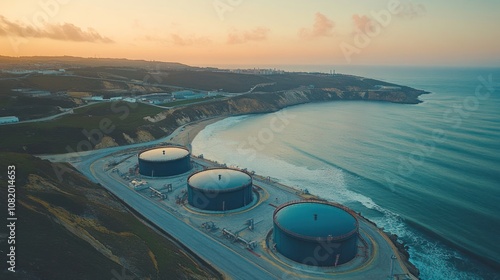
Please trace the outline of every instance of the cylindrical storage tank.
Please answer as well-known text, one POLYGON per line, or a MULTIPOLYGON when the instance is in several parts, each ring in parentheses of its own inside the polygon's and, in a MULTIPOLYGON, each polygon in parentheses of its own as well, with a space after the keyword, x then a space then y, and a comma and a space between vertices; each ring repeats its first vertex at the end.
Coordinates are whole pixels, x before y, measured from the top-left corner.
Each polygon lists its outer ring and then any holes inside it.
POLYGON ((321 201, 297 201, 284 204, 280 206, 274 211, 273 218, 274 225, 273 234, 273 238, 277 251, 286 257, 294 261, 308 265, 319 266, 334 266, 343 264, 353 259, 357 253, 358 229, 358 222, 355 216, 346 208, 342 206, 327 202, 321 201))
POLYGON ((188 149, 182 147, 170 146, 159 147, 143 151, 138 154, 139 172, 141 175, 153 177, 164 177, 182 174, 187 172, 192 169, 190 158, 190 153, 188 149))
POLYGON ((225 211, 240 208, 251 203, 253 199, 252 192, 252 179, 250 175, 242 171, 233 169, 223 168, 214 168, 205 170, 195 173, 188 177, 187 185, 188 189, 188 203, 192 206, 202 210, 217 211, 225 211))

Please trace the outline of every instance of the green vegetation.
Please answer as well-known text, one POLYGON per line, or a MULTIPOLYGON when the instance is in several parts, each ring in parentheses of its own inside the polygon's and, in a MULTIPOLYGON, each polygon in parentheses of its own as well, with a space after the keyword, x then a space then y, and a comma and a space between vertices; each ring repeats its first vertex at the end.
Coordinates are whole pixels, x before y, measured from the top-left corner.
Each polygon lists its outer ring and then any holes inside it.
MULTIPOLYGON (((224 71, 190 68, 174 64, 160 64, 180 67, 156 68, 143 61, 133 61, 126 65, 127 60, 110 60, 110 66, 103 66, 100 60, 69 58, 56 58, 50 65, 57 65, 62 61, 76 61, 87 66, 68 69, 78 74, 96 78, 95 79, 74 76, 54 75, 29 75, 0 81, 0 116, 11 115, 19 116, 21 120, 59 113, 58 106, 66 108, 74 104, 75 100, 63 97, 39 98, 25 98, 10 90, 14 88, 30 88, 54 91, 84 91, 105 95, 120 95, 126 92, 156 92, 163 89, 153 86, 148 86, 130 83, 129 80, 143 80, 150 74, 149 82, 205 90, 223 89, 228 92, 246 92, 257 85, 264 85, 255 90, 264 94, 245 94, 230 98, 196 99, 180 100, 163 104, 167 106, 183 108, 173 108, 165 118, 153 123, 143 119, 158 114, 163 109, 142 104, 120 103, 103 103, 76 110, 75 114, 65 116, 52 121, 0 126, 0 133, 3 137, 0 151, 10 151, 34 153, 64 153, 70 151, 81 151, 95 148, 104 134, 112 139, 106 138, 106 145, 122 145, 140 141, 148 141, 165 135, 187 120, 197 120, 201 117, 276 111, 289 105, 330 100, 372 100, 405 103, 419 103, 418 96, 424 92, 402 86, 394 90, 378 90, 375 85, 392 85, 385 82, 353 76, 299 73, 289 73, 269 75, 238 74, 224 71), (286 90, 300 89, 307 93, 288 99, 293 93, 286 90), (110 132, 99 133, 103 124, 110 132), (112 78, 120 81, 112 82, 98 79, 112 78), (97 62, 93 67, 89 67, 90 61, 97 62)), ((4 60, 11 64, 14 59, 0 57, 0 61, 4 60)))
POLYGON ((11 115, 20 117, 21 120, 35 119, 57 114, 61 112, 58 107, 65 108, 71 108, 75 106, 75 103, 68 98, 60 97, 53 98, 37 97, 20 96, 13 98, 0 98, 0 108, 1 116, 11 115))
MULTIPOLYGON (((0 116, 8 116, 10 115, 17 116, 22 120, 40 118, 60 113, 58 107, 69 108, 76 106, 76 103, 71 99, 64 96, 38 97, 32 97, 15 92, 11 89, 20 88, 28 88, 39 89, 35 83, 29 82, 25 79, 18 79, 6 80, 0 81, 0 116)), ((55 83, 55 79, 51 81, 46 81, 48 84, 55 83)))
POLYGON ((98 80, 88 79, 79 77, 71 76, 44 75, 43 75, 32 75, 25 79, 26 87, 41 90, 45 90, 53 92, 62 91, 96 91, 102 89, 102 82, 98 80))
MULTIPOLYGON (((182 87, 191 89, 208 90, 216 90, 221 89, 227 92, 241 93, 246 92, 257 85, 266 85, 257 88, 256 91, 265 92, 275 92, 310 86, 340 90, 364 90, 373 89, 375 85, 389 85, 388 83, 346 75, 337 75, 294 73, 267 75, 239 74, 225 71, 191 68, 178 64, 158 63, 139 61, 86 59, 67 57, 55 58, 23 58, 18 60, 25 63, 32 60, 42 64, 47 63, 51 69, 66 68, 67 75, 43 75, 37 74, 17 75, 12 80, 13 75, 8 74, 2 75, 8 79, 0 80, 0 116, 13 115, 17 116, 22 120, 32 119, 44 117, 59 113, 57 106, 65 108, 74 107, 80 100, 64 96, 57 96, 45 97, 43 99, 15 100, 23 95, 10 91, 15 88, 29 88, 49 91, 53 93, 59 92, 63 94, 68 91, 75 92, 82 92, 109 97, 163 91, 168 92, 172 90, 168 86, 182 87), (156 84, 163 84, 163 87, 154 86, 147 83, 156 84), (104 61, 108 61, 109 65, 103 65, 104 61), (136 84, 131 80, 142 81, 136 84), (92 61, 95 66, 89 67, 92 61)), ((188 105, 195 100, 163 104, 167 106, 188 105)), ((7 64, 16 62, 13 58, 0 57, 7 64)), ((33 66, 22 65, 28 69, 33 66)))
POLYGON ((222 98, 225 96, 221 96, 220 95, 216 96, 203 98, 190 99, 178 100, 161 104, 160 105, 162 106, 171 107, 190 104, 195 103, 208 101, 220 98, 222 98))
POLYGON ((11 97, 13 92, 11 91, 12 89, 20 86, 20 82, 17 80, 4 80, 0 81, 0 108, 5 108, 11 101, 11 97))
POLYGON ((158 77, 162 84, 209 91, 221 89, 227 92, 247 92, 255 85, 263 83, 269 83, 273 81, 264 76, 245 74, 241 74, 226 72, 200 71, 180 70, 182 71, 170 71, 158 77))
MULTIPOLYGON (((139 103, 115 102, 106 102, 87 106, 76 110, 74 114, 66 115, 60 118, 51 121, 28 123, 5 126, 0 126, 0 135, 4 136, 0 147, 0 151, 5 151, 26 152, 35 154, 40 153, 61 153, 79 150, 77 144, 83 142, 96 141, 90 139, 84 134, 83 129, 98 138, 91 132, 101 131, 103 134, 115 139, 118 144, 126 144, 122 134, 127 133, 130 137, 136 137, 137 130, 142 126, 149 125, 143 118, 147 116, 153 116, 162 111, 164 109, 139 103), (70 150, 66 149, 71 143, 70 150)), ((156 134, 153 136, 159 136, 163 132, 158 128, 153 128, 149 131, 156 134)), ((98 143, 92 143, 92 148, 93 146, 98 143)))
POLYGON ((151 69, 161 70, 168 69, 188 69, 193 67, 179 63, 171 62, 150 61, 140 60, 117 59, 107 58, 87 58, 67 56, 28 56, 16 57, 0 56, 0 65, 5 68, 9 67, 17 67, 21 64, 27 66, 27 69, 32 69, 34 65, 45 65, 46 68, 55 69, 77 67, 97 67, 101 66, 112 67, 129 67, 151 69))
POLYGON ((268 75, 240 74, 231 72, 191 70, 184 70, 180 71, 170 71, 158 76, 163 84, 182 87, 204 90, 214 90, 221 89, 227 92, 243 93, 248 91, 257 84, 270 84, 265 86, 257 88, 256 91, 273 92, 295 89, 295 88, 312 85, 316 88, 337 88, 342 90, 346 90, 350 87, 356 87, 363 90, 372 89, 376 85, 394 85, 384 82, 370 79, 347 75, 307 74, 309 73, 291 73, 268 75))
POLYGON ((151 116, 163 111, 164 109, 141 103, 133 103, 123 102, 104 102, 91 105, 74 110, 74 114, 68 116, 56 121, 45 124, 49 127, 58 127, 62 126, 83 128, 88 129, 98 128, 103 118, 108 118, 116 125, 118 129, 128 131, 133 131, 138 127, 147 123, 147 122, 142 119, 146 116, 151 116))
MULTIPOLYGON (((20 217, 16 224, 16 273, 4 271, 0 274, 1 279, 112 279, 119 275, 127 275, 137 279, 217 279, 214 275, 193 261, 194 257, 186 257, 187 253, 171 242, 164 236, 146 225, 129 211, 121 202, 102 188, 90 182, 85 178, 65 165, 53 164, 25 154, 3 153, 0 157, 0 166, 5 170, 8 165, 14 164, 16 168, 17 187, 16 196, 17 200, 16 216, 20 217), (68 168, 61 181, 56 177, 55 168, 68 168)), ((7 188, 0 188, 2 197, 7 197, 7 188)), ((6 249, 5 239, 0 244, 6 249)))
POLYGON ((370 79, 347 75, 310 74, 304 73, 289 73, 283 74, 266 76, 275 83, 258 89, 256 90, 260 91, 271 92, 294 89, 303 86, 312 86, 315 88, 336 88, 342 90, 347 90, 354 87, 364 90, 373 89, 375 85, 394 85, 389 83, 370 79))
POLYGON ((149 75, 147 71, 143 69, 133 68, 122 68, 106 67, 98 67, 76 68, 71 70, 75 75, 79 75, 89 77, 102 78, 117 79, 132 80, 136 80, 143 81, 149 75))

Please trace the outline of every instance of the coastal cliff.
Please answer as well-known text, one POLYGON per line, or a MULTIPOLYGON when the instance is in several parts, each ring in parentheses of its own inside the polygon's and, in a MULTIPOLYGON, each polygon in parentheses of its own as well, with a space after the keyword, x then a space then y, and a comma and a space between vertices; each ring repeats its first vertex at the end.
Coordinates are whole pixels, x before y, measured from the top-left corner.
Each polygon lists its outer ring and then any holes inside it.
POLYGON ((268 92, 246 94, 224 99, 214 100, 209 102, 190 105, 185 107, 181 107, 175 108, 161 112, 153 116, 148 116, 143 118, 150 123, 139 128, 142 130, 150 132, 156 139, 172 132, 178 127, 187 123, 216 117, 233 116, 237 115, 274 112, 287 107, 306 103, 348 100, 379 101, 396 103, 413 104, 421 103, 417 97, 426 92, 409 88, 396 90, 374 91, 352 89, 352 90, 342 90, 335 88, 330 88, 312 89, 303 87, 299 89, 268 93, 268 92))
POLYGON ((275 82, 259 88, 259 92, 237 93, 225 93, 225 96, 183 106, 171 107, 152 106, 144 103, 131 103, 122 101, 102 102, 76 109, 70 114, 47 121, 24 123, 0 127, 0 134, 5 135, 0 151, 36 154, 45 154, 64 153, 146 142, 167 136, 180 126, 192 122, 221 117, 274 112, 287 107, 307 103, 340 101, 347 100, 387 102, 409 104, 416 104, 421 102, 417 97, 428 92, 380 81, 353 76, 343 75, 330 76, 322 75, 289 74, 273 77, 275 82))

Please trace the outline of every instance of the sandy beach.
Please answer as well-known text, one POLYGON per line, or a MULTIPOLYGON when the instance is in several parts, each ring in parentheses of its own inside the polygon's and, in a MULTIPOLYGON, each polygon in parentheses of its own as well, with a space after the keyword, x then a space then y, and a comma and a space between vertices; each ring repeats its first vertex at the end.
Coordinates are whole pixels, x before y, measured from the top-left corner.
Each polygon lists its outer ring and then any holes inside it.
POLYGON ((185 126, 183 131, 181 131, 170 140, 170 142, 181 145, 186 146, 190 145, 198 133, 206 127, 206 126, 226 118, 227 117, 215 117, 217 118, 213 118, 194 122, 190 123, 185 126))

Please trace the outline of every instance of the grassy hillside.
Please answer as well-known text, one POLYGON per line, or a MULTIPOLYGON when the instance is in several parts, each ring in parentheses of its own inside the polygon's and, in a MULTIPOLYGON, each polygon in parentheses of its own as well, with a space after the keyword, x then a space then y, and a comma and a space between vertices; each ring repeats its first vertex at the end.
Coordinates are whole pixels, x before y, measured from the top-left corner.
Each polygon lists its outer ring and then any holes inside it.
MULTIPOLYGON (((73 171, 65 174, 63 182, 58 180, 54 171, 54 164, 24 154, 2 153, 0 157, 0 168, 7 171, 7 165, 16 164, 17 201, 16 212, 18 219, 16 226, 16 274, 5 271, 0 274, 0 279, 180 279, 214 279, 218 277, 161 234, 146 225, 129 211, 121 202, 102 188, 90 182, 78 173, 73 171)), ((1 187, 2 206, 8 193, 6 187, 1 187)), ((5 234, 0 239, 0 247, 7 248, 5 234)), ((3 172, 0 179, 7 180, 3 172)))
POLYGON ((227 92, 245 92, 250 90, 254 85, 273 82, 264 76, 223 72, 203 71, 197 71, 183 70, 181 71, 172 71, 166 72, 157 78, 159 82, 168 85, 198 89, 207 91, 221 89, 227 92))
POLYGON ((138 134, 138 129, 142 126, 148 127, 148 134, 143 140, 150 140, 154 137, 162 136, 164 132, 160 128, 149 127, 150 123, 142 119, 147 116, 151 116, 163 111, 163 109, 138 103, 116 102, 106 102, 88 106, 74 111, 74 114, 64 116, 53 121, 29 123, 4 126, 0 126, 0 135, 4 136, 1 142, 0 151, 28 152, 33 154, 42 153, 55 153, 68 152, 67 145, 70 144, 70 148, 75 152, 78 148, 77 143, 90 142, 93 147, 101 141, 102 136, 107 136, 115 141, 120 145, 128 143, 123 133, 139 142, 143 141, 138 134), (83 130, 88 131, 94 139, 90 139, 84 134, 83 130), (100 131, 100 135, 91 132, 100 131))
POLYGON ((91 67, 100 66, 123 67, 128 67, 149 68, 153 69, 157 68, 162 69, 181 69, 192 68, 189 66, 184 64, 172 62, 149 61, 141 60, 116 59, 110 58, 87 58, 67 56, 26 56, 16 57, 0 56, 0 68, 16 67, 20 64, 28 65, 32 68, 51 67, 55 69, 71 67, 91 67))
MULTIPOLYGON (((236 93, 244 93, 258 85, 255 92, 276 92, 310 86, 317 88, 338 91, 361 91, 374 90, 376 85, 391 85, 381 81, 346 75, 336 75, 297 73, 289 73, 270 75, 241 74, 211 69, 206 69, 172 66, 175 64, 138 61, 86 59, 66 57, 52 58, 21 58, 17 59, 0 57, 0 62, 17 63, 15 68, 24 69, 32 69, 34 65, 27 63, 31 60, 39 62, 37 67, 41 69, 58 69, 57 65, 68 66, 64 75, 46 75, 34 73, 19 75, 0 73, 0 116, 16 115, 22 120, 32 119, 49 116, 60 112, 58 107, 69 108, 86 102, 78 98, 87 95, 100 95, 105 97, 128 96, 159 92, 170 92, 184 88, 209 91, 214 90, 236 93), (52 92, 51 96, 40 98, 29 98, 11 89, 27 89, 27 88, 52 92), (110 62, 105 67, 105 61, 110 62)), ((0 67, 9 67, 8 63, 0 67)), ((401 87, 404 91, 409 88, 401 87)))
MULTIPOLYGON (((211 117, 250 113, 272 112, 291 105, 336 100, 366 100, 416 104, 420 102, 417 97, 425 92, 402 86, 396 86, 382 81, 347 75, 336 75, 297 73, 289 73, 264 76, 195 69, 189 70, 153 70, 155 76, 150 82, 207 90, 220 89, 231 92, 245 92, 258 85, 263 85, 250 94, 212 100, 195 105, 194 112, 189 104, 198 100, 184 100, 167 103, 168 106, 186 106, 180 110, 171 110, 162 116, 157 116, 163 109, 142 104, 107 102, 75 110, 75 114, 65 116, 52 121, 0 126, 0 133, 3 137, 0 151, 26 152, 31 154, 50 153, 62 153, 149 141, 165 136, 178 126, 190 121, 211 117), (288 92, 303 91, 308 94, 288 94, 288 92), (106 128, 110 127, 109 131, 102 130, 103 121, 106 128), (390 85, 394 87, 383 88, 382 85, 390 85)), ((94 77, 89 79, 75 76, 30 75, 18 80, 9 79, 0 81, 0 116, 28 114, 32 116, 38 116, 48 112, 57 112, 57 107, 71 107, 68 100, 14 97, 4 94, 14 87, 27 87, 55 91, 64 90, 97 92, 103 95, 139 92, 162 92, 166 89, 123 82, 148 76, 148 70, 135 68, 99 67, 87 67, 78 69, 79 74, 94 77), (112 78, 113 81, 98 80, 97 78, 112 78)))
POLYGON ((98 80, 94 80, 71 76, 65 76, 43 75, 32 75, 24 80, 25 87, 38 89, 41 90, 45 90, 53 92, 70 90, 77 91, 95 91, 103 88, 102 82, 98 80))
POLYGON ((57 79, 41 76, 34 76, 25 79, 18 76, 14 78, 0 81, 0 116, 7 116, 11 115, 20 117, 21 120, 40 118, 60 113, 59 107, 66 108, 71 108, 77 106, 74 100, 66 96, 34 97, 13 92, 12 89, 21 88, 29 88, 43 90, 49 90, 55 92, 62 89, 66 86, 70 87, 74 80, 66 79, 60 79, 63 77, 57 77, 57 79))
POLYGON ((134 80, 143 81, 150 74, 145 69, 137 68, 124 68, 102 67, 88 67, 84 68, 74 68, 70 71, 76 75, 87 76, 85 77, 103 78, 121 80, 134 80))
POLYGON ((0 126, 0 134, 4 136, 1 141, 0 151, 26 152, 36 154, 64 153, 155 140, 171 133, 179 126, 189 122, 214 117, 244 114, 273 112, 288 106, 313 102, 324 102, 338 100, 365 100, 415 104, 419 102, 418 96, 426 92, 410 89, 403 89, 391 91, 369 91, 363 88, 346 86, 346 91, 336 88, 306 89, 273 93, 254 93, 241 95, 230 98, 220 98, 167 110, 143 104, 121 102, 113 103, 108 102, 90 106, 78 110, 72 115, 67 115, 58 119, 46 122, 38 122, 4 126, 0 126))

